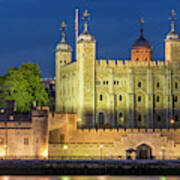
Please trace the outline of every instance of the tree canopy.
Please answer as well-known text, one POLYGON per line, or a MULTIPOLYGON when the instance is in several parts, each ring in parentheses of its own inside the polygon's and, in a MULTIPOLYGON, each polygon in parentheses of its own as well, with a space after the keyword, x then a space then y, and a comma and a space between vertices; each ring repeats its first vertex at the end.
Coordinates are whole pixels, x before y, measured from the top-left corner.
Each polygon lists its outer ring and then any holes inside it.
POLYGON ((34 102, 38 102, 39 105, 47 105, 49 102, 48 94, 45 89, 44 86, 43 82, 41 81, 39 69, 38 65, 30 63, 27 63, 22 65, 18 68, 13 68, 12 66, 4 76, 0 78, 0 99, 2 95, 3 97, 4 98, 0 101, 0 105, 2 104, 3 106, 4 101, 9 100, 15 100, 16 102, 16 107, 17 111, 24 112, 29 111, 31 107, 34 102))

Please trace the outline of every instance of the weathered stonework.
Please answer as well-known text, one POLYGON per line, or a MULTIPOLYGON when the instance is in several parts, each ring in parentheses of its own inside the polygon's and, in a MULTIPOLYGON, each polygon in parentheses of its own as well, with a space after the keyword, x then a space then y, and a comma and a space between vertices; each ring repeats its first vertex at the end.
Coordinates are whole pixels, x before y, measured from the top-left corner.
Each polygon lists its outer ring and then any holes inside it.
MULTIPOLYGON (((65 46, 56 52, 56 57, 64 55, 61 59, 56 58, 56 114, 49 119, 50 124, 49 151, 49 155, 63 156, 67 155, 74 156, 114 156, 125 157, 129 152, 137 150, 136 154, 137 158, 143 157, 154 158, 180 158, 180 153, 178 149, 180 145, 180 58, 179 54, 180 40, 178 34, 172 28, 165 41, 165 61, 156 61, 152 60, 152 50, 150 44, 143 36, 142 28, 140 38, 132 45, 131 60, 100 60, 96 59, 96 42, 93 36, 88 33, 87 28, 87 24, 85 24, 85 31, 77 38, 76 61, 72 63, 72 59, 66 57, 70 57, 71 49, 66 47, 66 53, 64 50, 65 46), (64 60, 65 55, 69 64, 59 64, 59 61, 64 60)), ((58 43, 58 47, 62 47, 62 43, 58 43)))

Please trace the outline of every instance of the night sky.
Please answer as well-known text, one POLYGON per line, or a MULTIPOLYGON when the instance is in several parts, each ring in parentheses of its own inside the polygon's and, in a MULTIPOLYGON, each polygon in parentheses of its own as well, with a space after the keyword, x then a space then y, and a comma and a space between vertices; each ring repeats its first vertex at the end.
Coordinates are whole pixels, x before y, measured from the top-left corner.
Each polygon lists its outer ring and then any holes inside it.
MULTIPOLYGON (((42 77, 54 77, 54 59, 55 47, 61 38, 59 30, 58 31, 60 24, 64 19, 67 24, 66 38, 69 44, 74 48, 75 39, 74 28, 75 9, 79 8, 81 16, 84 10, 87 9, 91 15, 89 26, 89 32, 95 36, 97 43, 97 59, 130 59, 130 49, 133 43, 139 37, 139 18, 143 17, 145 22, 144 27, 144 37, 151 43, 153 51, 153 59, 164 59, 164 40, 166 35, 170 30, 170 23, 169 18, 171 9, 175 9, 177 16, 176 30, 180 32, 180 0, 16 0, 0 0, 0 75, 5 74, 10 66, 14 66, 17 67, 23 63, 30 61, 39 65, 42 73, 42 77)), ((82 20, 80 30, 82 33, 82 20)), ((75 55, 73 51, 73 60, 75 55)))

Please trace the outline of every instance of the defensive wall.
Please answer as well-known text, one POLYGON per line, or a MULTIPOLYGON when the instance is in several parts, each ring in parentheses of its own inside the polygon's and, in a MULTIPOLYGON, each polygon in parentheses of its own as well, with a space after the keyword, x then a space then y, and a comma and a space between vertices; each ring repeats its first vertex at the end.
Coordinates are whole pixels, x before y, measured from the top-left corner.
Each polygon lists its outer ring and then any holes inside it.
POLYGON ((137 61, 132 62, 131 60, 118 60, 106 59, 108 60, 104 59, 99 59, 101 60, 96 60, 96 66, 99 67, 97 66, 110 67, 129 67, 133 66, 131 67, 138 66, 143 66, 147 67, 145 66, 152 67, 161 67, 166 65, 169 63, 165 63, 164 61, 161 60, 151 61, 150 62, 149 64, 147 61, 141 61, 143 62, 137 61))
POLYGON ((67 156, 80 157, 84 156, 89 157, 101 156, 106 157, 115 157, 126 158, 126 151, 129 149, 137 149, 140 145, 145 144, 151 148, 153 158, 158 158, 175 159, 180 158, 180 129, 78 129, 77 127, 78 121, 78 117, 74 114, 54 114, 54 116, 50 115, 49 123, 51 124, 49 144, 49 156, 67 156))

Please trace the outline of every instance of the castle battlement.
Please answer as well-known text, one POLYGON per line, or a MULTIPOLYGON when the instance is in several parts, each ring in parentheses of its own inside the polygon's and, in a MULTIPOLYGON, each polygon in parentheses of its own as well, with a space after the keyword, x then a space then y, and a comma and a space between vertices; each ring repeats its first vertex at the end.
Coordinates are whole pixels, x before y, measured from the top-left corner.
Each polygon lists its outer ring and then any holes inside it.
POLYGON ((145 61, 139 62, 141 61, 133 61, 133 62, 129 60, 116 60, 108 59, 110 60, 103 59, 99 59, 101 60, 97 60, 96 63, 97 67, 108 67, 106 68, 110 67, 114 68, 119 67, 143 67, 141 66, 146 67, 159 67, 166 66, 166 63, 164 61, 160 60, 155 61, 155 60, 149 62, 145 61))
POLYGON ((120 134, 124 135, 122 134, 135 133, 160 133, 164 134, 169 133, 180 133, 180 129, 136 129, 138 128, 130 129, 96 129, 92 128, 94 129, 77 129, 77 133, 89 135, 92 136, 90 135, 101 134, 120 134))

